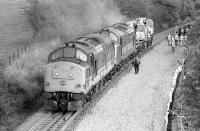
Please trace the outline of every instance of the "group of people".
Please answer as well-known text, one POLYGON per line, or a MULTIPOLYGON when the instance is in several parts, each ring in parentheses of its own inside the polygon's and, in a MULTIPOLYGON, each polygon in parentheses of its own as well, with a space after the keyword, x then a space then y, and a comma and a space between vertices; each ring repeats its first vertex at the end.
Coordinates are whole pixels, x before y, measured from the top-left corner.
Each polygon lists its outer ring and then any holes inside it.
MULTIPOLYGON (((170 32, 167 38, 168 42, 168 45, 172 47, 172 51, 174 54, 175 50, 175 47, 179 45, 181 46, 186 45, 186 42, 188 38, 186 34, 186 30, 185 32, 183 28, 182 27, 180 35, 177 31, 176 33, 172 35, 171 36, 170 32)), ((133 61, 132 62, 133 67, 134 66, 135 71, 136 75, 139 71, 140 61, 138 57, 135 57, 133 61)))
POLYGON ((186 42, 188 38, 186 34, 183 35, 182 33, 179 37, 178 33, 175 33, 175 35, 171 35, 170 32, 167 38, 168 42, 168 45, 172 47, 172 51, 174 54, 175 50, 175 47, 179 45, 184 46, 182 45, 186 45, 186 42))

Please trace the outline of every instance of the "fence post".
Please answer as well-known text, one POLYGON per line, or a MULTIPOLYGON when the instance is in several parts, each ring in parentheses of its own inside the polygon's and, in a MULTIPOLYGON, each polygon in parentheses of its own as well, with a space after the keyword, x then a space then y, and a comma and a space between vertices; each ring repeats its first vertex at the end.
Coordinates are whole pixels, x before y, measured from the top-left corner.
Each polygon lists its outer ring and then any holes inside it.
POLYGON ((25 53, 26 51, 26 43, 25 45, 25 53))
POLYGON ((17 56, 19 59, 19 49, 17 47, 17 56))
POLYGON ((6 64, 7 60, 5 58, 4 66, 6 66, 6 64))
POLYGON ((9 56, 9 65, 11 65, 11 56, 9 56))

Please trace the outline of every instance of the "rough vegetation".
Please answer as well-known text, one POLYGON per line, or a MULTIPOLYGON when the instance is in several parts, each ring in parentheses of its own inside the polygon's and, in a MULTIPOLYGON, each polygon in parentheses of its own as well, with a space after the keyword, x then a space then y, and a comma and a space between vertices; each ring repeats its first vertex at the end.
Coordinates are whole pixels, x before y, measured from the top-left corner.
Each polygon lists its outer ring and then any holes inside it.
POLYGON ((200 27, 200 21, 198 21, 197 25, 194 26, 193 29, 189 35, 189 39, 188 43, 187 48, 190 48, 191 51, 186 59, 186 64, 179 83, 180 83, 176 91, 175 99, 173 107, 173 111, 177 113, 179 115, 174 115, 173 126, 174 124, 173 129, 178 130, 176 131, 181 130, 180 117, 181 115, 182 117, 182 122, 185 129, 191 130, 195 130, 195 129, 199 130, 200 126, 200 75, 200 41, 199 43, 200 37, 200 31, 199 33, 200 27))
MULTIPOLYGON (((155 21, 156 31, 159 31, 185 21, 191 21, 195 16, 195 12, 200 9, 200 2, 193 0, 142 0, 75 0, 61 0, 57 1, 53 0, 27 0, 28 3, 26 13, 27 19, 38 36, 35 38, 39 40, 31 52, 23 56, 0 74, 1 79, 0 84, 1 103, 0 106, 0 124, 9 129, 13 129, 13 126, 24 120, 25 116, 27 116, 28 112, 33 112, 32 106, 33 107, 39 107, 43 104, 41 99, 43 88, 43 78, 44 66, 46 62, 48 53, 55 47, 58 46, 57 37, 63 41, 70 41, 81 35, 87 34, 114 23, 137 17, 144 16, 151 18, 155 21), (56 38, 56 40, 50 41, 50 40, 56 38)), ((37 110, 37 108, 33 110, 37 110)))

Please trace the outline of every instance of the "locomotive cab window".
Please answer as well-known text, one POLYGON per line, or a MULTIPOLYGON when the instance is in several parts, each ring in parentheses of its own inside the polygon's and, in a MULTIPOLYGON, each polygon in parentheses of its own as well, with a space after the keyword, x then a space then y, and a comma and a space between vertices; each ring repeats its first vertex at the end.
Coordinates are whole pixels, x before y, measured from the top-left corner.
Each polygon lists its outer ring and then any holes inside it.
POLYGON ((144 25, 137 25, 137 31, 140 32, 144 32, 145 30, 145 29, 144 25))
POLYGON ((66 58, 75 58, 85 62, 87 62, 88 58, 87 60, 87 56, 82 50, 71 47, 66 47, 68 48, 64 47, 66 48, 61 48, 57 50, 54 51, 49 57, 49 61, 53 61, 61 59, 64 60, 66 58))
POLYGON ((117 37, 112 33, 110 33, 110 37, 111 37, 113 41, 117 41, 117 37))
POLYGON ((76 54, 76 58, 86 62, 87 60, 87 55, 83 52, 81 50, 77 50, 76 54))
POLYGON ((63 57, 63 49, 58 49, 60 50, 55 51, 52 55, 51 59, 54 60, 59 59, 63 57))
POLYGON ((75 48, 71 48, 67 47, 69 48, 64 48, 64 57, 67 58, 74 58, 76 54, 76 52, 75 48))

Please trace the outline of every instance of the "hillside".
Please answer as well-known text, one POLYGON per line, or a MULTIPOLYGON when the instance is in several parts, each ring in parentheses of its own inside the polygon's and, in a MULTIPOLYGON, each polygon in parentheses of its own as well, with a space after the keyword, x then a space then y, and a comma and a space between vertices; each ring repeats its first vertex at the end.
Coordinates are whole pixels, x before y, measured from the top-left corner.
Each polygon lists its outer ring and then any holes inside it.
POLYGON ((172 109, 174 113, 171 114, 171 123, 168 128, 171 128, 176 131, 182 130, 180 129, 183 128, 186 130, 199 130, 200 128, 200 105, 199 107, 200 101, 199 103, 200 95, 200 44, 199 40, 200 40, 199 36, 200 36, 199 32, 200 26, 200 21, 198 21, 196 25, 193 28, 188 38, 189 38, 186 48, 190 50, 187 50, 187 55, 184 68, 180 76, 180 80, 179 81, 176 89, 174 93, 174 99, 172 107, 172 109))

